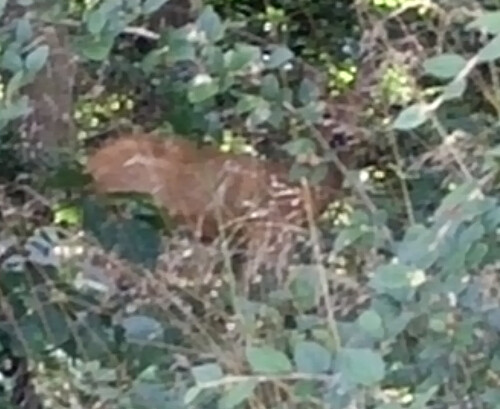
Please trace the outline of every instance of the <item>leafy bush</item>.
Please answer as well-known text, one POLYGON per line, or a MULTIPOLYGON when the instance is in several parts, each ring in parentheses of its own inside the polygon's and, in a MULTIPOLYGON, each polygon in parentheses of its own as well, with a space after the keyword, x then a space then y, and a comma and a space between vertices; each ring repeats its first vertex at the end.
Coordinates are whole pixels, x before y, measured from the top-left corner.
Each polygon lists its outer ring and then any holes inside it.
MULTIPOLYGON (((4 377, 3 406, 21 403, 10 395, 22 386, 26 403, 31 380, 47 407, 161 408, 166 407, 328 407, 411 408, 498 407, 500 305, 498 301, 498 235, 500 220, 498 197, 498 60, 500 56, 500 12, 487 1, 477 3, 385 1, 303 3, 283 1, 279 5, 216 1, 190 6, 187 25, 154 26, 155 18, 188 3, 159 0, 106 0, 89 2, 0 2, 5 24, 0 39, 2 158, 0 201, 0 351, 6 362, 20 356, 34 368, 32 380, 18 374, 4 377), (238 152, 256 149, 268 156, 290 156, 292 177, 305 176, 299 162, 312 152, 321 157, 317 130, 329 126, 325 114, 332 106, 342 114, 332 120, 353 127, 360 142, 349 170, 345 193, 315 225, 307 226, 310 234, 283 266, 248 277, 243 263, 223 243, 201 244, 183 234, 143 198, 94 198, 81 170, 86 154, 85 145, 105 134, 138 124, 195 139, 216 141, 222 149, 238 152), (37 112, 35 89, 49 77, 58 84, 56 55, 45 29, 70 37, 65 46, 79 57, 72 110, 75 131, 57 153, 61 161, 31 173, 25 156, 28 119, 37 112), (357 91, 359 106, 331 97, 350 93, 357 91)), ((60 87, 41 93, 56 105, 60 87)), ((41 149, 55 147, 41 139, 41 149)))

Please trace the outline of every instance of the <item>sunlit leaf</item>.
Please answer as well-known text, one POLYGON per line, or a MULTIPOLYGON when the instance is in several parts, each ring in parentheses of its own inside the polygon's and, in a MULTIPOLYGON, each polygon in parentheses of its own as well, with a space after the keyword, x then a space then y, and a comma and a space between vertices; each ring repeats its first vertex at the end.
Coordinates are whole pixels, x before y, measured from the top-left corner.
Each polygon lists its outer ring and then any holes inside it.
POLYGON ((278 100, 281 96, 281 87, 278 78, 273 74, 268 74, 262 78, 260 93, 261 96, 266 99, 272 101, 278 100))
POLYGON ((367 310, 362 313, 357 319, 357 323, 362 330, 371 336, 375 338, 382 338, 384 334, 383 322, 381 317, 376 311, 372 310, 367 310))
POLYGON ((252 129, 268 120, 271 114, 271 109, 270 105, 268 101, 262 99, 258 99, 258 103, 256 107, 252 111, 246 120, 246 124, 249 129, 252 129))
POLYGON ((7 3, 7 0, 0 0, 0 17, 2 16, 5 10, 5 7, 7 3))
POLYGON ((251 346, 246 348, 246 357, 254 373, 265 373, 269 374, 288 373, 292 371, 292 366, 285 354, 273 348, 265 346, 266 347, 253 347, 251 346))
POLYGON ((471 22, 467 25, 467 29, 478 29, 485 30, 491 34, 500 34, 500 11, 492 11, 490 12, 483 12, 483 14, 471 22))
POLYGON ((260 49, 254 46, 243 44, 238 44, 235 49, 227 52, 225 56, 226 66, 228 70, 233 71, 238 71, 243 69, 247 67, 251 62, 260 60, 260 49))
POLYGON ((23 44, 27 42, 32 39, 33 35, 33 29, 30 20, 26 18, 22 18, 18 20, 16 27, 16 38, 17 42, 23 44))
POLYGON ((88 31, 92 34, 95 35, 99 34, 104 28, 107 20, 107 16, 99 9, 92 12, 88 15, 86 23, 88 31))
POLYGON ((245 94, 241 95, 236 106, 236 112, 241 115, 242 114, 249 112, 257 108, 260 103, 260 98, 257 96, 250 94, 245 94))
POLYGON ((412 287, 416 287, 424 283, 426 279, 425 274, 422 270, 417 269, 413 267, 398 263, 393 263, 389 264, 383 265, 376 269, 370 281, 370 286, 381 293, 388 291, 400 289, 408 289, 412 287))
POLYGON ((202 389, 201 388, 197 386, 192 386, 194 387, 189 388, 186 393, 184 397, 184 403, 187 405, 189 405, 195 401, 195 400, 202 391, 202 389))
POLYGON ((32 112, 32 108, 30 104, 29 98, 25 95, 24 95, 14 101, 13 101, 6 105, 4 109, 0 109, 0 123, 6 123, 10 121, 27 115, 32 112))
POLYGON ((188 94, 189 101, 192 103, 197 103, 202 102, 215 96, 219 92, 219 88, 217 82, 212 78, 207 75, 195 77, 190 86, 188 94))
POLYGON ((221 39, 223 35, 224 31, 224 27, 220 17, 214 10, 213 6, 206 6, 198 18, 196 24, 199 30, 205 33, 206 38, 211 42, 215 42, 221 39))
POLYGON ((320 92, 318 87, 313 81, 308 78, 306 78, 301 81, 298 92, 298 96, 300 101, 303 105, 306 105, 317 100, 320 96, 320 92))
POLYGON ((30 74, 35 74, 42 69, 47 61, 49 54, 49 47, 46 45, 41 45, 27 55, 25 62, 26 68, 30 74))
POLYGON ((315 373, 315 374, 328 372, 331 368, 333 356, 326 348, 315 342, 311 341, 300 341, 295 345, 294 352, 294 360, 298 370, 305 373, 315 373))
POLYGON ((173 62, 180 61, 189 61, 194 60, 196 55, 194 45, 186 39, 171 39, 167 51, 167 55, 169 60, 173 62))
POLYGON ((393 129, 404 130, 411 130, 417 128, 428 120, 428 115, 429 113, 427 105, 421 103, 417 103, 406 108, 401 112, 399 114, 393 124, 393 129))
POLYGON ((22 70, 16 73, 12 76, 8 82, 6 89, 5 95, 5 99, 9 102, 13 100, 15 96, 17 96, 20 89, 25 83, 25 76, 22 70))
POLYGON ((1 61, 1 67, 12 72, 12 73, 16 73, 23 69, 23 60, 19 53, 16 49, 12 47, 13 48, 9 48, 3 53, 1 61))
POLYGON ((270 69, 274 69, 278 68, 291 60, 294 56, 293 52, 289 48, 285 46, 276 46, 273 50, 269 56, 268 60, 266 62, 266 66, 270 69))
POLYGON ((343 377, 345 377, 348 381, 358 385, 371 386, 381 381, 385 375, 385 364, 381 356, 378 352, 368 349, 344 348, 339 351, 337 359, 338 368, 343 377))
POLYGON ((465 78, 457 81, 453 81, 446 85, 443 90, 443 94, 442 95, 445 100, 449 100, 462 97, 466 89, 467 85, 467 79, 465 78))
POLYGON ((478 62, 490 62, 494 61, 500 57, 500 34, 498 34, 492 39, 484 46, 481 49, 477 54, 478 62))
POLYGON ((447 53, 432 57, 424 61, 423 65, 426 73, 434 76, 438 78, 447 79, 455 77, 465 66, 467 62, 463 57, 457 54, 447 53))
POLYGON ((196 366, 191 369, 193 376, 198 384, 207 382, 216 381, 222 379, 224 375, 222 369, 218 364, 214 363, 205 364, 196 366))
POLYGON ((108 35, 106 36, 98 36, 100 37, 87 36, 78 38, 76 41, 77 50, 86 58, 90 60, 97 61, 101 61, 107 58, 110 52, 114 42, 114 37, 108 35))
POLYGON ((337 253, 341 251, 350 246, 358 240, 365 234, 366 234, 366 230, 359 226, 353 226, 351 227, 342 229, 337 236, 334 243, 334 248, 337 253))

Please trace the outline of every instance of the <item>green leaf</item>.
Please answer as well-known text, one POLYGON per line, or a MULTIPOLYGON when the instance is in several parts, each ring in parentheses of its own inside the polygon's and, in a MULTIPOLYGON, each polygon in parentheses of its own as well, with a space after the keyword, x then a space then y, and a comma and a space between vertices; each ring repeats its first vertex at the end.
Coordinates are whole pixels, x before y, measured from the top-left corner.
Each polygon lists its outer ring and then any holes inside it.
POLYGON ((260 90, 260 95, 265 99, 271 101, 276 101, 280 99, 281 95, 281 89, 279 81, 277 77, 273 74, 267 74, 262 80, 260 90))
POLYGON ((228 51, 225 55, 225 62, 226 68, 230 71, 238 71, 243 69, 247 67, 251 62, 260 60, 260 49, 257 47, 245 44, 237 44, 234 50, 228 51))
POLYGON ((268 119, 267 118, 267 123, 275 130, 282 130, 284 125, 286 115, 285 112, 282 107, 278 106, 275 104, 271 106, 271 113, 268 119))
POLYGON ((273 50, 266 62, 266 66, 270 69, 274 69, 278 68, 291 60, 294 56, 293 52, 289 48, 285 46, 276 46, 273 50))
POLYGON ((94 35, 101 33, 105 26, 107 18, 106 14, 99 9, 89 13, 86 21, 86 25, 89 32, 94 35))
MULTIPOLYGON (((148 379, 137 379, 136 377, 128 393, 130 396, 132 403, 134 409, 140 409, 174 407, 179 406, 179 399, 172 399, 172 394, 165 384, 160 381, 156 381, 148 379)), ((154 373, 156 379, 158 379, 158 374, 154 373)), ((92 379, 96 379, 93 376, 92 379)))
POLYGON ((353 226, 351 227, 342 229, 339 233, 335 239, 334 246, 335 252, 339 252, 350 246, 358 240, 365 234, 367 230, 362 228, 362 226, 353 226))
POLYGON ((309 166, 305 166, 297 162, 294 162, 291 167, 289 173, 289 180, 293 182, 299 182, 303 178, 308 178, 310 174, 310 168, 309 166))
POLYGON ((427 121, 429 112, 426 104, 421 103, 417 103, 404 109, 398 116, 393 124, 393 129, 404 130, 410 130, 414 129, 418 127, 427 121))
POLYGON ((41 326, 46 331, 47 343, 50 343, 53 347, 57 347, 63 344, 69 340, 71 336, 71 324, 68 315, 60 305, 46 304, 37 312, 39 314, 41 326))
POLYGON ((306 311, 317 306, 319 299, 319 284, 317 267, 314 265, 301 265, 290 267, 290 272, 294 279, 290 283, 289 288, 293 298, 294 305, 301 311, 306 311))
POLYGON ((54 223, 66 223, 69 225, 77 225, 81 220, 81 215, 80 208, 76 206, 72 205, 72 206, 59 207, 54 210, 54 223))
POLYGON ((477 268, 487 255, 489 250, 487 245, 484 243, 475 243, 472 247, 468 252, 466 257, 467 265, 471 268, 477 268))
POLYGON ((321 345, 312 341, 300 341, 295 345, 294 354, 294 360, 298 370, 305 373, 311 373, 316 374, 328 372, 331 368, 333 356, 332 356, 331 352, 321 345))
POLYGON ((8 102, 12 101, 17 94, 17 93, 22 86, 25 85, 25 77, 23 71, 19 71, 11 77, 7 85, 5 94, 5 98, 8 102))
POLYGON ((282 145, 282 149, 286 151, 290 156, 295 157, 299 155, 315 153, 316 151, 316 146, 313 140, 305 137, 301 137, 290 141, 282 145))
POLYGON ((242 94, 239 99, 235 109, 237 114, 241 115, 242 114, 247 113, 254 110, 255 109, 259 106, 261 100, 262 99, 257 96, 250 94, 242 94))
POLYGON ((196 55, 194 45, 190 42, 185 39, 172 39, 169 42, 167 54, 169 60, 173 62, 182 61, 190 61, 194 60, 196 55))
POLYGON ((223 378, 224 374, 219 364, 213 363, 201 364, 203 365, 194 366, 191 370, 194 378, 197 384, 201 384, 206 382, 210 382, 219 380, 223 378))
POLYGON ((383 322, 381 317, 376 311, 372 310, 367 310, 362 313, 358 318, 357 323, 360 328, 366 333, 374 338, 379 339, 383 337, 384 333, 383 322))
POLYGON ((300 118, 307 124, 316 124, 321 122, 323 118, 324 108, 324 102, 312 102, 295 110, 300 118))
POLYGON ((110 35, 96 37, 90 36, 81 37, 76 40, 76 44, 77 48, 82 55, 86 58, 93 61, 101 61, 105 60, 108 56, 111 50, 114 43, 114 37, 110 35))
POLYGON ((325 163, 321 163, 312 167, 311 172, 308 178, 308 180, 311 185, 316 186, 320 184, 325 179, 328 174, 329 168, 328 170, 328 165, 325 163))
POLYGON ((244 381, 230 387, 222 396, 218 403, 218 409, 232 409, 239 405, 252 396, 254 389, 258 385, 258 381, 254 380, 247 380, 249 381, 244 381))
POLYGON ((220 75, 224 70, 224 65, 225 63, 224 59, 224 55, 221 47, 216 46, 212 45, 209 45, 204 48, 205 66, 206 71, 220 75))
POLYGON ((445 100, 451 100, 453 99, 462 97, 466 89, 467 85, 467 80, 468 79, 464 78, 462 79, 453 81, 446 85, 443 90, 443 94, 442 95, 445 100))
POLYGON ((251 367, 253 372, 258 373, 274 374, 285 373, 289 373, 293 370, 291 363, 284 353, 267 346, 263 347, 253 347, 251 346, 246 348, 246 357, 251 367))
POLYGON ((13 348, 14 351, 19 350, 20 353, 25 354, 27 350, 32 354, 43 352, 47 347, 49 343, 46 337, 46 332, 38 314, 35 314, 26 314, 16 322, 17 329, 13 334, 13 341, 17 341, 13 348))
POLYGON ((25 63, 26 68, 30 74, 35 74, 43 68, 48 58, 49 54, 49 47, 46 45, 40 45, 34 50, 28 54, 26 58, 25 63))
POLYGON ((208 41, 212 42, 216 42, 222 38, 224 31, 224 27, 221 20, 220 16, 215 12, 213 6, 206 6, 203 10, 196 23, 196 25, 200 31, 204 32, 206 37, 208 41))
POLYGON ((24 353, 26 353, 25 346, 30 352, 35 353, 43 351, 49 348, 57 348, 69 340, 72 333, 70 327, 71 323, 66 312, 59 306, 52 304, 40 304, 40 298, 35 301, 32 297, 28 297, 25 301, 29 304, 36 305, 39 310, 35 312, 24 315, 18 322, 18 326, 16 330, 12 335, 19 345, 15 345, 24 353))
POLYGON ((468 29, 477 29, 484 30, 491 34, 500 34, 500 11, 494 11, 492 12, 485 12, 480 16, 471 22, 465 27, 468 29))
POLYGON ((202 391, 202 388, 198 387, 199 386, 195 386, 188 389, 184 396, 184 403, 185 405, 189 405, 195 401, 198 396, 202 391))
POLYGON ((409 409, 420 409, 428 407, 428 404, 432 397, 438 392, 439 388, 439 386, 435 385, 431 386, 427 391, 415 394, 414 397, 412 404, 409 407, 409 409))
POLYGON ((216 81, 211 77, 207 75, 199 75, 194 78, 191 84, 190 88, 188 92, 188 98, 191 103, 197 103, 202 102, 213 97, 218 93, 219 89, 216 81))
POLYGON ((500 34, 497 34, 494 38, 489 41, 477 54, 478 62, 490 62, 494 61, 500 57, 500 34))
POLYGON ((429 319, 429 327, 432 331, 440 333, 445 333, 447 325, 446 324, 445 319, 444 321, 442 317, 434 317, 429 319))
POLYGON ((406 289, 418 286, 424 283, 426 279, 424 271, 399 263, 391 263, 378 267, 375 271, 373 276, 370 281, 370 286, 379 292, 382 293, 388 290, 406 289))
POLYGON ((410 267, 397 263, 393 263, 384 265, 377 268, 371 280, 371 286, 378 290, 405 288, 410 287, 410 281, 408 276, 408 272, 412 269, 410 267))
POLYGON ((115 243, 117 246, 116 250, 119 256, 150 269, 154 269, 158 257, 160 253, 161 239, 159 231, 148 223, 140 220, 133 219, 127 220, 116 224, 117 230, 117 239, 115 243))
POLYGON ((271 114, 271 108, 269 102, 263 99, 258 98, 258 104, 248 117, 246 121, 246 126, 250 129, 252 129, 268 120, 271 114))
POLYGON ((480 202, 483 195, 480 188, 474 183, 463 183, 450 192, 442 201, 438 208, 435 212, 434 217, 437 220, 441 220, 445 222, 449 220, 451 213, 457 218, 461 216, 459 210, 469 204, 469 205, 476 202, 480 202))
POLYGON ((383 359, 379 353, 369 349, 344 348, 339 351, 337 359, 338 369, 344 378, 352 383, 364 386, 371 386, 383 380, 385 373, 385 365, 383 359))
POLYGON ((32 39, 33 35, 33 29, 30 20, 26 18, 22 18, 18 20, 16 27, 16 41, 21 44, 27 43, 28 41, 32 39))
POLYGON ((402 312, 399 316, 395 317, 391 317, 388 321, 384 316, 385 327, 387 331, 387 335, 390 337, 395 337, 405 330, 408 325, 411 321, 411 320, 415 318, 415 314, 411 312, 402 312))
POLYGON ((3 53, 1 61, 1 67, 13 73, 16 73, 22 70, 24 66, 22 57, 17 50, 12 47, 9 48, 3 53))
POLYGON ((401 404, 393 403, 385 403, 376 407, 375 409, 403 409, 403 406, 399 405, 401 404))
POLYGON ((319 89, 315 83, 308 78, 306 78, 301 81, 298 92, 298 97, 300 102, 304 105, 308 105, 309 103, 317 101, 320 95, 319 89))
POLYGON ((32 112, 32 109, 29 102, 29 98, 25 95, 16 100, 7 104, 5 108, 0 110, 0 124, 5 124, 12 120, 25 116, 32 112))
POLYGON ((2 16, 5 10, 6 4, 7 4, 7 0, 0 0, 0 17, 2 16))
POLYGON ((154 319, 143 315, 133 315, 123 319, 122 325, 125 331, 125 336, 129 342, 145 343, 146 342, 156 340, 161 337, 163 330, 162 325, 154 319))
POLYGON ((142 10, 144 14, 149 14, 153 13, 161 8, 168 0, 145 0, 142 6, 142 10))
POLYGON ((423 66, 427 74, 434 76, 441 79, 447 79, 455 77, 465 66, 467 62, 463 57, 457 54, 450 53, 446 53, 428 59, 424 61, 423 66))

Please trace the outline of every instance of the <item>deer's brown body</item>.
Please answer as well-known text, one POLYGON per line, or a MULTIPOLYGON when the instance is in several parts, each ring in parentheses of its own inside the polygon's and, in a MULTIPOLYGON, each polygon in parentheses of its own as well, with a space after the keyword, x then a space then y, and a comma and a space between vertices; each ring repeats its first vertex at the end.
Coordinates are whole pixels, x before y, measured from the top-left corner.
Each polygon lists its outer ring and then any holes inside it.
POLYGON ((277 245, 282 247, 285 236, 303 227, 307 219, 307 205, 316 218, 337 195, 342 183, 341 174, 333 167, 320 186, 307 188, 299 183, 291 183, 288 176, 290 168, 284 164, 261 160, 254 157, 221 152, 213 147, 198 147, 187 140, 175 139, 161 139, 151 135, 123 135, 100 148, 89 157, 87 168, 94 180, 97 191, 103 193, 122 193, 131 192, 148 194, 166 211, 173 220, 188 227, 201 238, 212 240, 223 231, 228 237, 237 231, 242 234, 252 251, 268 250, 277 245))

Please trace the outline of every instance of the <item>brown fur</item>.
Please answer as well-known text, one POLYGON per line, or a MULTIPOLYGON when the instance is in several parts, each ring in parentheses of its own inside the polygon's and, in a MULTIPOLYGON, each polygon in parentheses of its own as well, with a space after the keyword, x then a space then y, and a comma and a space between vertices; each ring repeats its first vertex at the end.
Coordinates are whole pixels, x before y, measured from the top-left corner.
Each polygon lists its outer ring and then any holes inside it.
MULTIPOLYGON (((213 241, 222 231, 229 236, 237 231, 242 234, 250 249, 255 252, 284 246, 285 237, 304 226, 307 219, 306 207, 307 197, 305 188, 299 183, 291 183, 288 178, 289 166, 248 156, 222 152, 212 147, 198 147, 190 141, 179 139, 163 139, 147 134, 132 134, 122 136, 98 149, 89 158, 87 168, 94 180, 96 190, 101 193, 122 193, 131 192, 148 194, 166 211, 173 220, 188 227, 198 236, 213 241)), ((337 195, 342 184, 341 174, 333 167, 319 187, 310 187, 313 216, 317 218, 337 195)))

